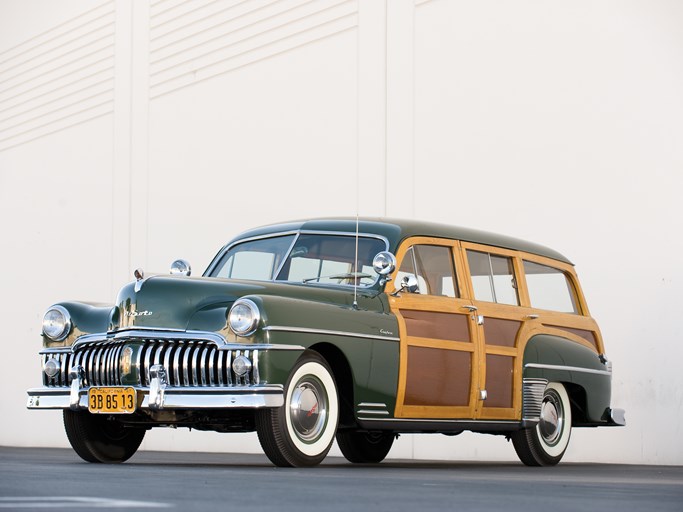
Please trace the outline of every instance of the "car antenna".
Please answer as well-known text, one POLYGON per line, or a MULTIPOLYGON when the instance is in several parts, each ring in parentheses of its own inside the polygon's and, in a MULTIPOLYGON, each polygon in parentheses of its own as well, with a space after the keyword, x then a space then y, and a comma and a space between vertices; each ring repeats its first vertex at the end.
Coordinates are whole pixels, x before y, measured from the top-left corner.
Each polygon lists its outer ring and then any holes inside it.
POLYGON ((357 297, 358 275, 358 254, 359 232, 359 220, 358 209, 356 215, 355 243, 354 275, 353 279, 354 287, 354 296, 353 305, 354 309, 358 309, 357 297))

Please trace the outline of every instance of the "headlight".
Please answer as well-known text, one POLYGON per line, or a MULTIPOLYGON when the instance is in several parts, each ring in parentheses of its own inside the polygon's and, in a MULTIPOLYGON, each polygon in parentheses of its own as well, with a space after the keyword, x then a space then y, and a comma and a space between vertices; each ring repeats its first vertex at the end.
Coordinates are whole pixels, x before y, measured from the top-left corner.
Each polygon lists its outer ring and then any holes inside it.
POLYGON ((252 364, 250 360, 246 357, 242 355, 239 355, 233 360, 232 367, 233 370, 236 375, 241 377, 248 373, 252 369, 252 364))
POLYGON ((258 326, 260 318, 259 310, 255 303, 248 299, 240 299, 235 302, 230 311, 228 317, 228 322, 230 327, 234 333, 240 336, 249 336, 255 331, 258 326))
POLYGON ((44 373, 50 378, 54 378, 61 370, 61 366, 60 361, 54 358, 49 358, 46 362, 43 369, 44 373))
POLYGON ((66 338, 71 330, 72 324, 70 314, 64 307, 56 305, 48 309, 43 318, 42 330, 45 335, 54 341, 60 341, 66 338))

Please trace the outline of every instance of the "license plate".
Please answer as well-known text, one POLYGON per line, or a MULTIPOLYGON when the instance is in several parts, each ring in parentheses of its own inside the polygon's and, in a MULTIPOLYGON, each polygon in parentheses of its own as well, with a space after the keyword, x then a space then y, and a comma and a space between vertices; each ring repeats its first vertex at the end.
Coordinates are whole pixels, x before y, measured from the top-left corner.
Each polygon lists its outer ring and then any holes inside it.
POLYGON ((89 389, 89 412, 94 413, 130 414, 135 412, 137 399, 135 390, 131 387, 95 387, 89 389))

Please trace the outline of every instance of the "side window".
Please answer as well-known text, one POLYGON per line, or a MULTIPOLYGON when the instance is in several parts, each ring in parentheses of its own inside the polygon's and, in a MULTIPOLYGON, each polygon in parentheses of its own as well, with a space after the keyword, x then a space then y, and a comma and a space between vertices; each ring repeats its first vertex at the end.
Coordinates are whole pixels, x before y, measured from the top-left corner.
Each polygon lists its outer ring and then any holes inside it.
POLYGON ((399 286, 402 279, 408 275, 416 275, 418 282, 418 290, 420 294, 453 297, 459 297, 459 291, 456 284, 451 247, 431 245, 414 245, 406 252, 396 278, 397 286, 399 286))
POLYGON ((559 269, 525 260, 523 263, 526 276, 526 281, 532 306, 537 308, 569 313, 578 313, 578 309, 573 288, 567 275, 559 269))
POLYGON ((467 250, 467 255, 475 297, 478 300, 518 306, 519 302, 512 258, 476 251, 467 250))

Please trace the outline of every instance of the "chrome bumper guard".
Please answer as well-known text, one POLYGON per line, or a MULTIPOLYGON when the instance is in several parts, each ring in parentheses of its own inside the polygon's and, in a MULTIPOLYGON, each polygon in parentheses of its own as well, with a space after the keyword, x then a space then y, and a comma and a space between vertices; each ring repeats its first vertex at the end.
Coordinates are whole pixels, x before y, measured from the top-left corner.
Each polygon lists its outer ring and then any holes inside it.
POLYGON ((607 410, 608 416, 608 426, 626 426, 625 411, 626 410, 622 409, 614 408, 614 409, 611 408, 607 410))

